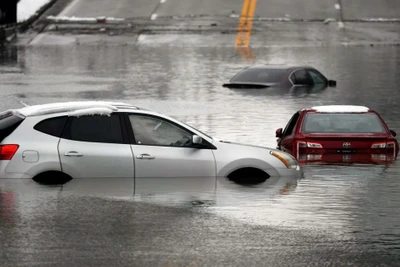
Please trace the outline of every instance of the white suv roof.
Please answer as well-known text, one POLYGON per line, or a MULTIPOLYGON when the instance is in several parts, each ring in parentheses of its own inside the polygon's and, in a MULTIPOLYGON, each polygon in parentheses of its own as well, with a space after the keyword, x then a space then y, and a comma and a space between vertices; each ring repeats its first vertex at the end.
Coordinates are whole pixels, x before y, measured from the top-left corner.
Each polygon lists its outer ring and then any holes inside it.
POLYGON ((73 102, 66 102, 46 104, 27 106, 23 108, 15 110, 14 111, 26 117, 31 116, 35 116, 49 114, 69 112, 69 116, 97 115, 107 115, 120 109, 134 109, 138 110, 139 108, 135 106, 125 103, 116 102, 94 101, 75 101, 73 102))

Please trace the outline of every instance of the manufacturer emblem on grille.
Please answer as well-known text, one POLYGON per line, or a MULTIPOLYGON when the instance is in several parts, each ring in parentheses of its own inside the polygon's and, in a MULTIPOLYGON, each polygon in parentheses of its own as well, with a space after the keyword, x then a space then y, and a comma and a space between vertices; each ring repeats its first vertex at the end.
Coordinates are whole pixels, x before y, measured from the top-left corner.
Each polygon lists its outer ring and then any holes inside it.
POLYGON ((351 145, 351 143, 349 142, 345 142, 341 145, 345 148, 349 148, 351 145))

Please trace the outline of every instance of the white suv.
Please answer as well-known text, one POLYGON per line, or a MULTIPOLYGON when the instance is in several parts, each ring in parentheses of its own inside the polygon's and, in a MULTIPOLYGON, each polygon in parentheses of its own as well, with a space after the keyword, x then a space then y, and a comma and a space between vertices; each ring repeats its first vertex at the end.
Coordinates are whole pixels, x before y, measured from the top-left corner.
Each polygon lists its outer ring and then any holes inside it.
POLYGON ((96 101, 76 102, 56 103, 32 106, 0 113, 0 178, 26 178, 48 183, 63 183, 72 179, 85 178, 131 178, 137 181, 153 178, 161 178, 165 181, 170 178, 198 177, 197 181, 215 181, 216 177, 225 177, 240 183, 262 182, 272 176, 301 176, 301 170, 296 160, 290 155, 284 152, 269 148, 237 144, 215 139, 186 124, 167 116, 126 104, 96 101))

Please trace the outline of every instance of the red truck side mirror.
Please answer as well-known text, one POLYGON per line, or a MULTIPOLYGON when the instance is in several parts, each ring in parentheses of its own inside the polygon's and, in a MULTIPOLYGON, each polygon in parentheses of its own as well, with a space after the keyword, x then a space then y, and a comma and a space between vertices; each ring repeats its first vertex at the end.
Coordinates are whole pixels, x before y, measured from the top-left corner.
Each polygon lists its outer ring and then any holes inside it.
POLYGON ((281 137, 283 136, 283 130, 284 129, 280 128, 276 130, 276 137, 280 138, 281 137))

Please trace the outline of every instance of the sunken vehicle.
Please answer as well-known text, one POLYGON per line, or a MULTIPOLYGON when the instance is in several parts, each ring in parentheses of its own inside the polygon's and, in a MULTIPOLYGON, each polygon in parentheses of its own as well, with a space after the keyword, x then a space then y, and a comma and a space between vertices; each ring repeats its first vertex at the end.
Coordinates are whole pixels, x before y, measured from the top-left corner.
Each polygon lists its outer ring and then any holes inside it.
POLYGON ((230 79, 228 83, 223 84, 224 87, 235 89, 259 89, 271 87, 279 87, 290 88, 298 86, 313 86, 332 87, 336 86, 336 80, 331 80, 326 77, 319 71, 313 67, 309 66, 298 66, 276 65, 252 65, 254 66, 247 67, 239 72, 230 79))

